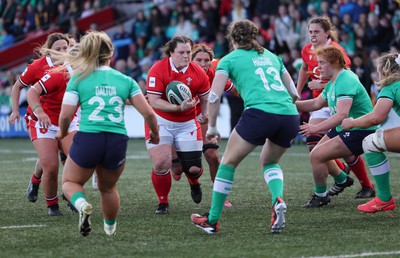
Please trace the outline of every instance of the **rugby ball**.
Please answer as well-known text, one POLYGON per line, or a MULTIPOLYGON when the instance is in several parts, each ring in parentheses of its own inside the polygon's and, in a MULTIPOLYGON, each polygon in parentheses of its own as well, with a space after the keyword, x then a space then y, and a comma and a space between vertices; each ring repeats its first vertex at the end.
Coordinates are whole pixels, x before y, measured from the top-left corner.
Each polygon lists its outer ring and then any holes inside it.
POLYGON ((169 102, 173 104, 180 105, 184 100, 193 98, 189 87, 183 83, 179 81, 172 81, 167 85, 166 92, 166 96, 169 102))

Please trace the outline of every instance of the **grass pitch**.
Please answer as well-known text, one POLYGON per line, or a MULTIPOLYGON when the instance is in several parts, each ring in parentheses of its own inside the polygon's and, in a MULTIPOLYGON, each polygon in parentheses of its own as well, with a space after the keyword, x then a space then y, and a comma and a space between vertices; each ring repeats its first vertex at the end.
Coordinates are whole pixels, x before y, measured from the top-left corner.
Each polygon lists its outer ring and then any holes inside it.
MULTIPOLYGON (((306 145, 295 145, 285 155, 280 163, 284 171, 285 183, 284 198, 288 206, 286 220, 288 225, 280 235, 274 235, 269 232, 271 198, 263 178, 258 159, 260 148, 256 150, 239 165, 235 177, 235 183, 229 198, 233 205, 232 209, 224 209, 219 233, 209 236, 192 225, 190 219, 191 213, 203 213, 209 210, 212 188, 207 165, 201 180, 203 192, 203 200, 199 205, 192 202, 190 195, 190 188, 184 177, 178 182, 174 181, 170 195, 170 215, 155 215, 157 200, 150 179, 151 163, 146 151, 143 139, 131 139, 129 143, 126 168, 119 182, 118 186, 121 197, 121 211, 118 218, 117 235, 110 237, 103 232, 98 192, 92 189, 89 181, 85 187, 89 201, 94 207, 94 213, 92 217, 92 231, 88 237, 82 237, 78 231, 78 215, 71 212, 64 201, 60 201, 63 217, 48 217, 42 190, 36 203, 30 203, 24 196, 36 159, 36 153, 29 139, 0 139, 0 257, 322 257, 359 257, 363 256, 376 257, 399 257, 400 247, 398 243, 399 221, 400 216, 398 207, 391 214, 393 218, 384 212, 373 214, 363 214, 356 210, 356 206, 366 201, 353 199, 359 188, 358 182, 338 196, 332 198, 332 202, 326 207, 314 209, 305 209, 301 206, 309 199, 313 189, 313 182, 308 157, 308 151, 306 145)), ((389 154, 392 171, 392 191, 398 203, 400 177, 398 171, 400 163, 398 154, 389 154)), ((220 147, 221 154, 225 147, 224 141, 220 147)), ((329 177, 329 186, 334 182, 329 177)))

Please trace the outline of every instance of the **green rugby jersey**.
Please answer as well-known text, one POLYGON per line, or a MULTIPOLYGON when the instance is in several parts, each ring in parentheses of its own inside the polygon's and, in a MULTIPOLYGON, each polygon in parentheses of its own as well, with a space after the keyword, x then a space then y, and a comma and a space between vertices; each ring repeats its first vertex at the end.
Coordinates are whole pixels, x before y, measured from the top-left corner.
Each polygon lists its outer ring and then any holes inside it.
POLYGON ((382 87, 380 93, 379 91, 378 100, 381 98, 386 98, 392 100, 393 104, 391 109, 386 120, 380 126, 381 128, 385 128, 386 129, 400 126, 400 82, 395 82, 383 87, 382 87))
MULTIPOLYGON (((337 102, 340 100, 349 99, 353 99, 352 105, 349 112, 349 117, 357 118, 369 113, 373 110, 373 106, 370 98, 367 92, 364 87, 359 80, 358 76, 352 71, 343 69, 339 73, 335 81, 334 82, 330 81, 326 84, 324 89, 321 94, 323 98, 327 101, 330 111, 331 116, 337 113, 337 102)), ((349 130, 373 130, 377 128, 376 125, 368 128, 362 128, 356 127, 349 130)), ((341 124, 336 127, 337 132, 342 132, 341 124)))
POLYGON ((243 100, 245 108, 254 108, 262 110, 269 113, 284 115, 297 115, 298 113, 291 97, 282 82, 281 76, 286 70, 281 59, 276 55, 265 49, 263 54, 259 54, 254 50, 250 50, 236 49, 221 59, 217 67, 217 73, 225 73, 234 84, 243 100))
MULTIPOLYGON (((79 127, 79 131, 92 133, 105 132, 109 132, 127 135, 124 119, 124 111, 125 101, 136 94, 142 94, 139 85, 131 78, 123 74, 118 71, 106 66, 101 66, 92 73, 78 82, 76 76, 72 76, 67 86, 67 92, 78 95, 81 108, 81 115, 79 127)), ((137 126, 144 126, 142 124, 137 126)))

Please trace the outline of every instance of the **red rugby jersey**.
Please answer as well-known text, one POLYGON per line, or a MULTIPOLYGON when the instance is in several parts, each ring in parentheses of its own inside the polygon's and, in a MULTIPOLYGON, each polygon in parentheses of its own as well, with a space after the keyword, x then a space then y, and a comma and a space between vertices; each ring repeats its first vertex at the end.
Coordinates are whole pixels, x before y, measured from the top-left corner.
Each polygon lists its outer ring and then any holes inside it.
MULTIPOLYGON (((149 71, 146 84, 147 94, 153 94, 161 96, 162 99, 168 101, 166 95, 166 89, 168 84, 173 81, 179 81, 187 85, 190 89, 193 98, 206 95, 210 92, 210 85, 208 76, 201 67, 191 61, 189 65, 180 71, 173 67, 169 57, 166 57, 153 65, 149 71)), ((165 119, 176 122, 184 122, 195 118, 196 114, 196 108, 194 108, 180 112, 167 112, 155 109, 154 110, 157 114, 165 119)))

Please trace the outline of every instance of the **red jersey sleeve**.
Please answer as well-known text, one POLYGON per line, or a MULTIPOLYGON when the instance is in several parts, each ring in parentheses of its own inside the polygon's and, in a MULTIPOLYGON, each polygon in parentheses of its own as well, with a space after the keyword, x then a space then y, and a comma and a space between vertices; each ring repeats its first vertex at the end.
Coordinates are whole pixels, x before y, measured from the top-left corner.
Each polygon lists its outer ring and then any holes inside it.
POLYGON ((61 72, 52 72, 45 75, 38 81, 39 85, 43 88, 43 93, 41 96, 41 103, 44 111, 49 117, 53 125, 58 125, 59 114, 60 114, 63 97, 66 89, 67 83, 69 79, 67 73, 61 72))

